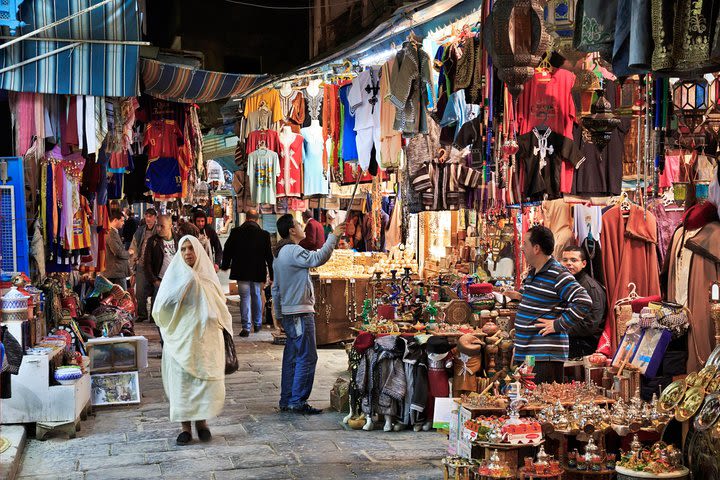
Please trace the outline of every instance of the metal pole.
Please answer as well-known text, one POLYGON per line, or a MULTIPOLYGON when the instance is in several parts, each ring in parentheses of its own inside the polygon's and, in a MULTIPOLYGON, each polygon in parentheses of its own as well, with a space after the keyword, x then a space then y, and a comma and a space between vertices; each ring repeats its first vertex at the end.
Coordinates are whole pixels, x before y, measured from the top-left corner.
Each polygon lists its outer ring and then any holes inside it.
MULTIPOLYGON (((103 40, 83 39, 55 38, 54 37, 40 37, 36 38, 29 38, 25 40, 41 42, 43 41, 52 42, 79 42, 91 44, 103 44, 120 45, 143 46, 150 46, 152 42, 138 41, 103 40)), ((7 40, 14 39, 17 37, 9 36, 0 36, 0 40, 7 40)))
POLYGON ((81 45, 81 43, 77 42, 46 53, 32 58, 18 63, 4 68, 0 69, 0 74, 10 71, 23 66, 43 59, 57 54, 63 51, 77 47, 81 45))
POLYGON ((100 3, 93 5, 61 19, 39 28, 33 31, 15 38, 1 45, 0 46, 0 50, 4 49, 11 45, 19 42, 51 28, 66 22, 91 11, 97 8, 105 5, 114 0, 102 0, 100 3))

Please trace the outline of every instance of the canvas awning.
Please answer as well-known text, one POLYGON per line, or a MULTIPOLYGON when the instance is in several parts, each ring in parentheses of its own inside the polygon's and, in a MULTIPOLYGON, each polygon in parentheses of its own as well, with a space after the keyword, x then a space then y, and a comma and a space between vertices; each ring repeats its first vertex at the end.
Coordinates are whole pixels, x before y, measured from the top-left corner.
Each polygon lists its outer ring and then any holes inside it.
POLYGON ((137 0, 25 0, 20 7, 19 18, 28 25, 17 30, 19 36, 55 24, 26 39, 6 46, 0 45, 0 70, 7 70, 0 74, 0 88, 13 91, 53 94, 108 96, 136 96, 139 92, 137 67, 141 42, 138 17, 137 0))
POLYGON ((203 103, 239 95, 252 88, 266 79, 267 75, 234 74, 202 70, 190 67, 160 62, 156 60, 141 58, 140 62, 143 86, 143 92, 155 97, 178 102, 191 103, 203 103))

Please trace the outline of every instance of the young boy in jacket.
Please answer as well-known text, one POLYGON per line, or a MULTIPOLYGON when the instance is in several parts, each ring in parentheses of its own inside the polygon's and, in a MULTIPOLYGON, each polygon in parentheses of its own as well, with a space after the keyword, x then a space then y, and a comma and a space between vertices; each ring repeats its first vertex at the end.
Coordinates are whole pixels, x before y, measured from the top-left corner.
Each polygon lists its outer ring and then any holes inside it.
POLYGON ((309 251, 298 245, 305 237, 304 228, 289 213, 280 217, 277 222, 277 229, 282 239, 275 249, 275 259, 273 263, 274 279, 272 294, 276 317, 280 319, 287 338, 283 354, 281 386, 280 410, 304 414, 318 414, 322 411, 306 404, 312 390, 317 360, 317 352, 315 334, 315 301, 313 288, 308 270, 322 265, 329 260, 340 236, 344 233, 345 228, 344 224, 339 225, 328 237, 321 249, 314 251, 309 251))

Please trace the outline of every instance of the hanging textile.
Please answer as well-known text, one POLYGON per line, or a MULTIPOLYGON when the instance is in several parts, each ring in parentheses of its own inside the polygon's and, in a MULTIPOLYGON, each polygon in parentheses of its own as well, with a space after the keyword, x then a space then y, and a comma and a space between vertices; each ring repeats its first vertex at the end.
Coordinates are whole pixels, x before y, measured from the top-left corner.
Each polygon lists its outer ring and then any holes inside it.
MULTIPOLYGON (((13 91, 58 94, 127 97, 138 96, 138 70, 139 46, 108 44, 81 44, 51 56, 14 69, 0 75, 0 88, 13 91)), ((65 38, 74 39, 66 42, 48 41, 32 41, 20 42, 0 51, 0 67, 8 67, 71 44, 84 39, 120 41, 140 41, 137 0, 115 0, 107 4, 38 34, 36 38, 65 38)), ((98 0, 26 0, 20 7, 19 17, 27 24, 19 33, 26 33, 81 11, 98 2, 98 0)))

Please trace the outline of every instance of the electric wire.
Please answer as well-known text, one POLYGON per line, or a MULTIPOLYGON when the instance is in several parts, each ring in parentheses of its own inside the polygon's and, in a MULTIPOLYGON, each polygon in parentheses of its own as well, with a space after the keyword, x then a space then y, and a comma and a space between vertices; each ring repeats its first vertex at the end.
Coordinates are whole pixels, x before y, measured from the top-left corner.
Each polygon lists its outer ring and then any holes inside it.
MULTIPOLYGON (((224 0, 227 2, 232 4, 251 7, 264 9, 279 10, 308 10, 315 9, 316 5, 310 6, 279 6, 259 4, 237 0, 224 0)), ((350 6, 359 2, 359 0, 347 0, 343 2, 321 4, 320 8, 330 6, 330 7, 337 6, 350 6)))

